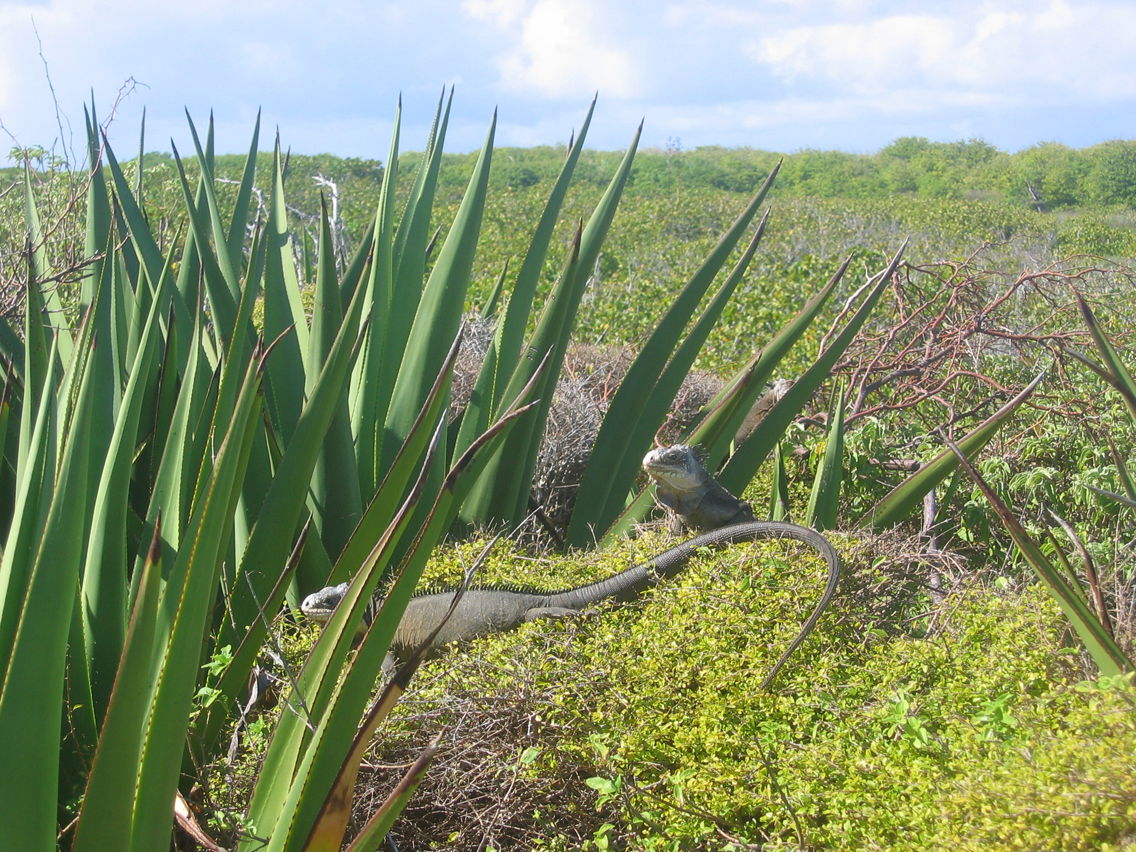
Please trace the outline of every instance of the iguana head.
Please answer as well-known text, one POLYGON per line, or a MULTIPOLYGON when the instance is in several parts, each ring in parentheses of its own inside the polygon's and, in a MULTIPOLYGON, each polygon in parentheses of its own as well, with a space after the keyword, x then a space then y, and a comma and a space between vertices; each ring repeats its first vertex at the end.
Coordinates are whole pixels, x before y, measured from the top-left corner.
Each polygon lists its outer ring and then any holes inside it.
POLYGON ((657 448, 647 453, 642 462, 643 469, 653 479, 667 487, 681 491, 685 491, 701 487, 705 482, 707 473, 695 449, 689 445, 680 444, 667 447, 657 448))
POLYGON ((338 585, 325 587, 305 597, 300 605, 301 612, 308 618, 320 624, 325 624, 331 617, 334 611, 347 592, 349 585, 347 582, 338 585))

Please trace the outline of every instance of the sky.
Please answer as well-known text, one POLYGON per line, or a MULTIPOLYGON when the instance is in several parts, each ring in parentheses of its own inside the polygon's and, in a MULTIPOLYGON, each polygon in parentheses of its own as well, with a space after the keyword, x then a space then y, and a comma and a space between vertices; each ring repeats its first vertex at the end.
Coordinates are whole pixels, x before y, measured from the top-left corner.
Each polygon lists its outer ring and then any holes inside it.
POLYGON ((422 150, 442 87, 455 89, 446 150, 460 153, 480 148, 497 109, 496 146, 563 145, 580 124, 595 92, 599 100, 586 145, 603 150, 624 149, 642 119, 644 148, 747 147, 791 153, 805 148, 873 153, 901 136, 923 136, 939 142, 978 138, 1009 152, 1050 141, 1077 147, 1136 136, 1136 0, 561 0, 321 0, 203 0, 157 4, 152 0, 0 0, 0 164, 12 146, 41 145, 62 154, 83 148, 83 106, 92 96, 115 150, 125 159, 137 150, 141 114, 146 109, 146 150, 193 150, 184 112, 202 127, 212 110, 221 154, 246 151, 257 112, 262 111, 263 147, 270 147, 274 129, 294 152, 385 159, 398 98, 403 100, 402 150, 422 150))

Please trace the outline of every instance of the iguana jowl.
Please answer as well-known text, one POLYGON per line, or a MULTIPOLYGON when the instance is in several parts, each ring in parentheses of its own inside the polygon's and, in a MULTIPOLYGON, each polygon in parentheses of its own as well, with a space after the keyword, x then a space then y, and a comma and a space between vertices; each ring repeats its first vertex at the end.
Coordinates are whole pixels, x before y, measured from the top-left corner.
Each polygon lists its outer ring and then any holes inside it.
MULTIPOLYGON (((645 590, 678 573, 699 549, 755 540, 785 538, 794 539, 812 547, 827 561, 828 581, 819 602, 796 637, 780 657, 760 687, 765 688, 812 629, 832 597, 839 578, 840 559, 826 538, 814 530, 784 522, 754 522, 724 527, 695 537, 650 559, 600 581, 566 590, 549 592, 507 588, 470 588, 464 593, 449 619, 434 638, 433 646, 469 640, 482 635, 509 630, 535 618, 568 616, 596 602, 632 600, 645 590)), ((411 597, 392 639, 390 653, 401 660, 408 658, 445 617, 453 600, 453 590, 411 597)), ((348 588, 346 583, 316 591, 303 600, 300 610, 313 620, 326 623, 348 588)), ((383 601, 378 595, 368 605, 364 618, 368 625, 383 601)), ((393 663, 389 656, 384 668, 393 663)))

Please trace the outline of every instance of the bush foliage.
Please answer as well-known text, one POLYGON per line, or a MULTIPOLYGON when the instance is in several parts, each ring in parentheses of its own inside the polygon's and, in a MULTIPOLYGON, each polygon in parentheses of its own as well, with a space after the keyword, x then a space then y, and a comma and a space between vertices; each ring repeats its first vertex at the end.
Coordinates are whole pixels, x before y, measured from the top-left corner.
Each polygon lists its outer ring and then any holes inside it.
MULTIPOLYGON (((820 563, 762 543, 700 560, 637 605, 598 608, 580 619, 531 623, 518 631, 445 652, 422 672, 416 690, 375 744, 371 784, 381 791, 398 773, 380 768, 402 764, 438 730, 446 731, 434 768, 395 834, 403 849, 724 849, 939 850, 1121 849, 1136 838, 1136 789, 1129 762, 1136 735, 1136 691, 1120 682, 1080 681, 1081 660, 1067 645, 1066 627, 1056 606, 1037 586, 985 588, 962 576, 945 602, 934 605, 926 593, 929 568, 907 541, 843 538, 846 574, 837 603, 768 694, 755 687, 807 613, 823 581, 820 563)), ((506 547, 485 565, 483 577, 561 586, 601 576, 666 545, 658 535, 601 555, 528 562, 506 547)), ((480 546, 479 541, 448 549, 430 568, 436 579, 456 577, 480 546)))

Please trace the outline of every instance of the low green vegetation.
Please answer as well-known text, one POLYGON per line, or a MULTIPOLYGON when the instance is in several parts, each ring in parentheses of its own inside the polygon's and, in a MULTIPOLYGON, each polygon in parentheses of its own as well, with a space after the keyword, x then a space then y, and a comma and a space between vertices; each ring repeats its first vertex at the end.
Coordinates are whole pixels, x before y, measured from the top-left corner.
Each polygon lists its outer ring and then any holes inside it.
MULTIPOLYGON (((428 849, 923 849, 1123 849, 1132 840, 1136 810, 1130 755, 1136 732, 1136 692, 1119 680, 1088 682, 1055 603, 1039 587, 1003 582, 989 588, 962 569, 950 598, 932 605, 917 543, 900 539, 837 537, 847 570, 837 603, 768 694, 755 688, 824 585, 821 562, 767 543, 700 561, 640 603, 564 621, 540 622, 442 654, 421 672, 415 690, 376 740, 365 782, 380 792, 391 784, 391 767, 408 761, 437 732, 444 733, 435 765, 395 832, 401 848, 428 849)), ((530 561, 503 544, 484 567, 484 579, 560 585, 596 579, 667 545, 666 537, 655 533, 598 557, 530 561)), ((455 580, 483 544, 470 541, 432 561, 430 576, 455 580)))
POLYGON ((90 170, 26 149, 21 169, 0 174, 0 379, 0 664, 1 824, 20 849, 155 849, 167 844, 176 799, 181 836, 202 831, 239 850, 377 849, 390 829, 404 849, 1126 849, 1136 843, 1133 526, 1136 328, 1136 143, 1115 142, 1076 152, 1051 144, 1008 155, 984 144, 903 139, 870 156, 713 149, 604 152, 581 148, 495 149, 492 125, 478 154, 444 155, 447 100, 422 153, 403 153, 397 128, 385 162, 259 153, 256 130, 246 158, 223 156, 191 125, 193 155, 116 160, 88 115, 90 170), (784 545, 738 546, 708 556, 637 603, 491 637, 409 665, 376 693, 380 663, 404 602, 418 583, 455 583, 476 563, 477 580, 561 588, 614 572, 674 544, 656 525, 638 461, 659 437, 702 444, 719 480, 765 515, 824 521, 848 564, 835 604, 767 692, 756 687, 813 606, 824 579, 816 560, 784 545), (322 585, 351 579, 349 596, 323 632, 293 623, 289 604, 322 585), (360 614, 377 587, 391 602, 354 648, 360 614), (248 696, 249 680, 278 682, 275 710, 248 696), (784 390, 755 426, 753 403, 778 378, 784 390), (484 552, 486 530, 517 534, 484 552))

